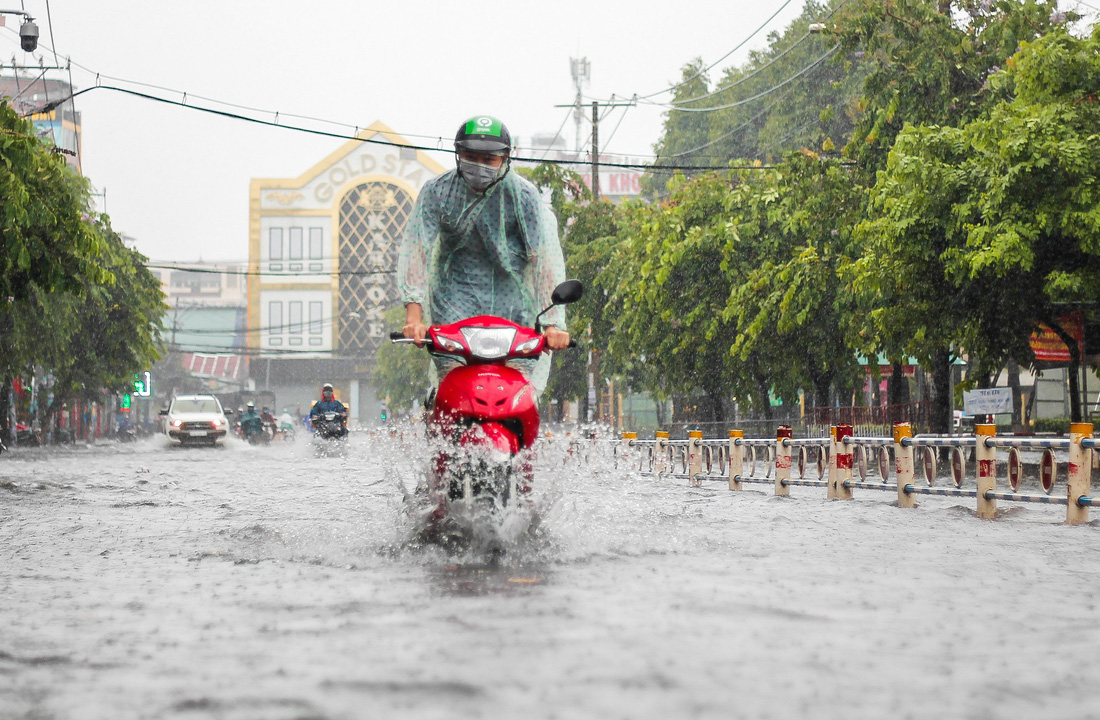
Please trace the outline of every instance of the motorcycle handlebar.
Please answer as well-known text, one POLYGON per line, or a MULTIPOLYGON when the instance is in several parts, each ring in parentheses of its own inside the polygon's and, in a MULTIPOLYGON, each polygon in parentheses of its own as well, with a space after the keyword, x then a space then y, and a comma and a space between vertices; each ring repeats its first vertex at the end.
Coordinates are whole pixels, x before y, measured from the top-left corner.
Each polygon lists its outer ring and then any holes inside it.
MULTIPOLYGON (((402 332, 398 331, 394 331, 389 334, 391 342, 405 342, 410 343, 414 342, 412 339, 406 338, 402 332)), ((580 347, 575 339, 571 338, 569 343, 568 348, 575 348, 580 347)), ((427 345, 431 345, 431 341, 430 338, 426 338, 423 342, 427 345)))

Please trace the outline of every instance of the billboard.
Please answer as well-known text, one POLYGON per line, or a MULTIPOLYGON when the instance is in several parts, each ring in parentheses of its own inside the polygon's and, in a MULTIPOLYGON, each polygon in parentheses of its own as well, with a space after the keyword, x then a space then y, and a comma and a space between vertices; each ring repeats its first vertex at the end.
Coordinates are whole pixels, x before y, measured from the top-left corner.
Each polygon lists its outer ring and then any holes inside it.
MULTIPOLYGON (((1036 322, 1038 329, 1030 335, 1030 346, 1038 362, 1069 363, 1071 359, 1069 348, 1051 327, 1041 322, 1036 322)), ((1059 326, 1075 340, 1080 354, 1083 354, 1083 315, 1079 310, 1055 319, 1059 326)))

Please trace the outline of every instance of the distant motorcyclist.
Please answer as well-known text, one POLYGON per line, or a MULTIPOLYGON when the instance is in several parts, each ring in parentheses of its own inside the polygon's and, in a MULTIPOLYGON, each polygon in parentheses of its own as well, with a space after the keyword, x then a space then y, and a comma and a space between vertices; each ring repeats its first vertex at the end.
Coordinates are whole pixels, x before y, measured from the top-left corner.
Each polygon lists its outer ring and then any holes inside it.
POLYGON ((240 417, 240 426, 242 435, 245 439, 249 439, 261 436, 263 431, 263 419, 256 411, 254 402, 248 402, 244 413, 240 417))
POLYGON ((335 413, 340 420, 343 429, 342 435, 347 433, 346 427, 347 411, 343 403, 335 398, 332 383, 325 383, 322 388, 321 399, 314 404, 309 413, 310 426, 316 428, 324 419, 325 413, 335 413))
POLYGON ((277 428, 277 422, 275 416, 273 415, 268 407, 264 406, 261 411, 260 415, 264 424, 273 428, 273 429, 277 428))
POLYGON ((326 412, 331 412, 344 413, 345 409, 343 404, 335 398, 332 383, 325 383, 322 388, 321 399, 314 404, 310 411, 309 415, 311 419, 320 414, 326 412))
POLYGON ((136 436, 135 427, 127 415, 124 414, 119 417, 116 433, 117 439, 122 442, 128 442, 134 440, 136 436))
POLYGON ((295 420, 286 407, 278 418, 278 428, 281 435, 285 438, 287 438, 295 433, 295 420))

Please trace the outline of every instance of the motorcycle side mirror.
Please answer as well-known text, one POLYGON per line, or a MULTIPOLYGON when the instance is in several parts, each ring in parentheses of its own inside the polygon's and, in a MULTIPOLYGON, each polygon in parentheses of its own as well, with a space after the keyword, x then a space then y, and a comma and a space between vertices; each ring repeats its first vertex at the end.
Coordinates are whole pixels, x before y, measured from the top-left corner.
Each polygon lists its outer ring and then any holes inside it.
POLYGON ((557 286, 553 292, 551 298, 552 305, 569 304, 580 300, 583 295, 583 284, 578 280, 573 279, 565 281, 557 286))
POLYGON ((552 293, 551 298, 551 305, 538 314, 536 319, 534 328, 536 332, 541 332, 541 325, 540 320, 543 315, 555 306, 560 305, 573 303, 581 299, 583 295, 583 285, 579 280, 571 279, 563 282, 556 287, 552 293))

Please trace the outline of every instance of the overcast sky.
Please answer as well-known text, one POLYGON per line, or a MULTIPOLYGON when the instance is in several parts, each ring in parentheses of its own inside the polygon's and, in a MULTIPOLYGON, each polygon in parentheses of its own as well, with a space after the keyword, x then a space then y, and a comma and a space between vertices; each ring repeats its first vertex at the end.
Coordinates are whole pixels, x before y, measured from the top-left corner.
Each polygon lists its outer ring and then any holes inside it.
MULTIPOLYGON (((692 57, 716 62, 784 4, 784 0, 693 0, 689 3, 584 1, 472 3, 435 1, 407 2, 356 0, 301 2, 234 0, 184 2, 51 0, 53 42, 45 0, 21 0, 40 27, 43 44, 100 75, 102 84, 120 84, 108 75, 189 93, 189 103, 213 106, 195 95, 282 113, 281 122, 305 122, 285 117, 288 112, 365 127, 378 119, 416 143, 437 144, 416 136, 451 137, 462 119, 484 113, 500 116, 518 138, 557 131, 570 111, 553 106, 574 101, 569 58, 585 56, 591 61, 591 82, 585 92, 595 96, 646 94, 667 88, 692 57)), ((339 146, 342 141, 221 118, 98 89, 76 99, 83 123, 83 170, 99 190, 106 190, 106 207, 117 230, 136 238, 138 249, 156 260, 247 259, 249 179, 298 176, 339 146)), ((628 110, 606 148, 611 153, 650 154, 662 123, 661 108, 647 107, 628 110)), ((18 18, 10 17, 0 35, 0 59, 38 65, 18 46, 18 18)), ((768 27, 780 30, 800 12, 804 0, 792 0, 768 27)), ((719 66, 727 65, 766 43, 766 29, 719 66)), ((73 81, 79 90, 95 84, 95 75, 73 66, 73 81)), ((606 139, 625 111, 617 110, 600 127, 606 139)), ((562 129, 570 148, 575 143, 572 119, 562 129)), ((181 95, 148 88, 148 92, 179 100, 181 95)), ((38 52, 48 64, 54 55, 41 46, 38 52)), ((435 158, 449 168, 453 159, 439 154, 435 158)), ((7 0, 4 7, 19 7, 19 0, 7 0)))
MULTIPOLYGON (((569 58, 586 56, 591 61, 591 82, 584 92, 595 97, 645 95, 668 88, 693 57, 716 63, 779 9, 768 27, 719 64, 712 76, 766 44, 768 30, 780 31, 801 12, 804 0, 787 0, 585 1, 469 3, 423 0, 419 2, 236 0, 186 2, 51 0, 48 17, 46 0, 20 0, 41 28, 42 42, 73 61, 73 81, 79 90, 99 82, 141 89, 103 76, 112 76, 180 91, 145 89, 150 93, 216 108, 198 96, 281 113, 281 122, 321 125, 286 117, 293 113, 365 127, 378 119, 414 143, 435 145, 437 136, 451 137, 461 121, 474 114, 496 114, 522 141, 537 133, 555 133, 571 111, 554 107, 574 100, 569 58)), ((101 192, 115 228, 136 238, 138 248, 155 260, 243 260, 247 259, 249 179, 298 176, 339 146, 342 141, 217 117, 99 89, 76 99, 83 123, 83 170, 101 192)), ((600 126, 606 152, 650 155, 663 121, 661 107, 642 106, 612 112, 600 126)), ((18 19, 11 17, 0 33, 0 59, 38 65, 18 47, 18 19)), ((569 147, 575 143, 572 119, 562 128, 569 147)), ((54 55, 41 46, 36 54, 49 64, 54 55)), ((449 168, 453 158, 440 154, 435 158, 449 168)), ((241 111, 270 121, 271 114, 241 111)))

